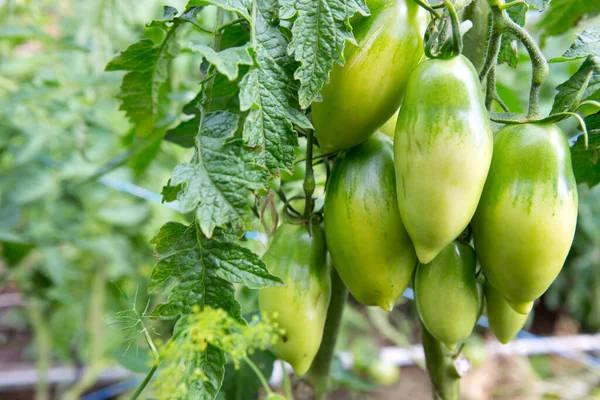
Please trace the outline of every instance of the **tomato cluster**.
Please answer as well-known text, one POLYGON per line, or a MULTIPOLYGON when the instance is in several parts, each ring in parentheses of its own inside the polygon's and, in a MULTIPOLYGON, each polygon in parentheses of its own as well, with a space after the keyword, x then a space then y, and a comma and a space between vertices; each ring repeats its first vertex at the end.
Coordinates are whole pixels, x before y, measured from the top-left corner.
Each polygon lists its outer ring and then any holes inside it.
POLYGON ((413 277, 417 310, 425 330, 424 343, 430 358, 440 357, 468 338, 485 306, 492 331, 501 342, 508 343, 523 326, 534 301, 545 292, 561 270, 573 239, 577 217, 577 191, 565 134, 553 124, 526 124, 505 126, 493 134, 477 72, 469 60, 461 55, 447 59, 422 59, 422 38, 428 17, 413 1, 395 0, 374 5, 371 17, 354 23, 358 46, 347 48, 345 67, 335 66, 323 91, 323 102, 312 104, 314 131, 324 152, 339 151, 329 178, 324 205, 324 236, 317 226, 309 236, 307 227, 296 227, 294 235, 304 237, 300 244, 288 232, 293 228, 283 225, 278 232, 265 259, 271 272, 283 277, 288 286, 261 291, 261 312, 278 310, 288 341, 276 353, 292 363, 297 373, 304 373, 319 348, 329 293, 325 257, 327 250, 341 279, 358 301, 390 311, 413 277), (393 131, 394 141, 378 131, 378 126, 391 137, 390 120, 402 102, 393 131), (295 260, 289 250, 302 244, 304 257, 295 260), (302 267, 320 265, 319 280, 316 273, 301 272, 302 267), (288 235, 287 254, 280 251, 281 235, 288 235))

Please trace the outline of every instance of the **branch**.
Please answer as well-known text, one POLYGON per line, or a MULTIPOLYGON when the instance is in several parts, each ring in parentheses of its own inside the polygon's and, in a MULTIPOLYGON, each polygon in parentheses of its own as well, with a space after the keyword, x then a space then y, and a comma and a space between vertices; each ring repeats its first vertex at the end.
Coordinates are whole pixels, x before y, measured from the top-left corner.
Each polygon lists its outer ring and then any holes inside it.
POLYGON ((338 274, 334 267, 331 270, 332 292, 331 299, 328 307, 322 342, 315 358, 307 375, 315 390, 315 400, 325 399, 327 393, 329 389, 331 364, 333 357, 341 320, 348 293, 347 289, 338 274))

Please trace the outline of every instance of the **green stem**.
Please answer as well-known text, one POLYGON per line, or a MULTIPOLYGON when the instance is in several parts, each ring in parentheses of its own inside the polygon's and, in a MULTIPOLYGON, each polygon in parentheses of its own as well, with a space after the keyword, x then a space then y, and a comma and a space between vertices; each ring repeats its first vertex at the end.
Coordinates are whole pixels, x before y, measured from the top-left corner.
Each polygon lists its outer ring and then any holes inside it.
POLYGON ((146 376, 142 383, 140 384, 136 390, 132 395, 129 400, 136 400, 145 388, 152 378, 154 374, 158 368, 160 362, 156 362, 155 364, 146 376))
POLYGON ((438 19, 440 18, 440 14, 426 1, 428 0, 414 0, 418 5, 426 10, 431 14, 433 18, 438 19))
POLYGON ((532 77, 529 100, 528 118, 534 118, 540 115, 539 103, 539 95, 541 86, 549 74, 549 68, 548 63, 538 46, 528 32, 523 28, 506 16, 504 23, 507 31, 515 35, 528 51, 532 65, 532 77))
POLYGON ((462 37, 460 29, 460 24, 457 13, 452 3, 448 0, 444 0, 444 4, 449 14, 451 22, 452 29, 453 47, 452 55, 456 56, 461 54, 463 49, 463 44, 462 37))
POLYGON ((101 270, 95 274, 92 285, 89 312, 89 341, 90 355, 88 365, 84 376, 71 387, 64 395, 64 399, 69 400, 74 400, 80 398, 85 391, 94 385, 103 367, 103 363, 102 358, 104 349, 102 345, 104 342, 104 326, 105 286, 105 277, 101 270))
MULTIPOLYGON (((216 20, 213 32, 214 37, 213 48, 215 52, 219 52, 221 47, 222 31, 219 29, 222 24, 223 26, 224 16, 224 10, 221 8, 217 8, 216 20)), ((203 100, 204 106, 207 111, 210 111, 210 107, 212 100, 212 90, 215 80, 216 74, 214 74, 213 78, 208 81, 204 90, 204 96, 203 100)))
MULTIPOLYGON (((250 367, 254 372, 261 382, 267 394, 271 394, 273 392, 272 391, 267 381, 262 373, 255 363, 251 361, 252 360, 248 357, 244 357, 244 359, 250 367)), ((285 370, 284 368, 284 372, 285 374, 285 370)))
POLYGON ((501 44, 501 37, 504 32, 504 28, 502 22, 502 14, 498 8, 492 7, 491 12, 492 17, 491 24, 490 35, 488 43, 488 48, 484 64, 480 73, 479 77, 482 83, 484 83, 489 73, 496 64, 501 44))
POLYGON ((51 339, 49 329, 43 316, 40 303, 37 299, 33 298, 27 304, 26 308, 28 312, 34 335, 37 355, 36 362, 37 376, 35 398, 37 400, 48 400, 50 399, 47 375, 51 360, 51 339))
POLYGON ((492 10, 492 29, 485 63, 480 74, 480 78, 483 83, 489 73, 493 71, 492 68, 496 63, 500 45, 500 40, 502 35, 507 32, 513 34, 524 46, 528 52, 532 65, 532 77, 530 91, 527 118, 534 119, 540 115, 539 100, 540 89, 549 72, 548 64, 541 51, 529 33, 522 27, 513 21, 506 13, 505 9, 518 3, 516 2, 506 4, 503 0, 487 0, 492 10))
POLYGON ((244 18, 239 18, 234 20, 233 20, 223 24, 216 30, 219 32, 221 32, 228 27, 231 26, 238 24, 247 20, 244 18))
POLYGON ((308 373, 308 379, 312 383, 315 390, 315 400, 325 399, 327 393, 330 387, 330 371, 341 320, 348 293, 347 289, 338 274, 334 267, 331 271, 332 294, 328 308, 322 340, 320 347, 308 373))
POLYGON ((486 108, 491 111, 492 102, 496 101, 501 108, 506 112, 510 111, 509 109, 499 96, 497 92, 496 83, 496 66, 494 65, 491 70, 487 77, 486 102, 486 108))
POLYGON ((307 133, 306 161, 305 164, 305 176, 303 184, 304 194, 305 192, 305 201, 304 218, 307 222, 309 220, 312 214, 313 208, 313 195, 315 187, 315 183, 313 167, 312 161, 313 149, 313 138, 314 134, 312 130, 307 133))
POLYGON ((294 400, 293 399, 293 394, 290 377, 286 370, 284 361, 280 359, 280 364, 282 369, 283 377, 283 386, 286 399, 294 400))

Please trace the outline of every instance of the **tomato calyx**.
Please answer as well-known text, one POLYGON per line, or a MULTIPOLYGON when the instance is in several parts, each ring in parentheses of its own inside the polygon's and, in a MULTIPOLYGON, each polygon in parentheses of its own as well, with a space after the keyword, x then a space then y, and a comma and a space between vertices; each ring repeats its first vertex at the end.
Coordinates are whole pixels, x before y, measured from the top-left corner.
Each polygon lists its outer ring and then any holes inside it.
MULTIPOLYGON (((428 27, 425 34, 425 45, 424 50, 427 57, 432 58, 449 59, 457 56, 462 53, 463 43, 460 28, 460 24, 456 10, 453 5, 449 0, 444 0, 444 11, 442 16, 436 13, 432 13, 433 18, 428 27)), ((421 2, 418 2, 419 5, 423 6, 421 2)))

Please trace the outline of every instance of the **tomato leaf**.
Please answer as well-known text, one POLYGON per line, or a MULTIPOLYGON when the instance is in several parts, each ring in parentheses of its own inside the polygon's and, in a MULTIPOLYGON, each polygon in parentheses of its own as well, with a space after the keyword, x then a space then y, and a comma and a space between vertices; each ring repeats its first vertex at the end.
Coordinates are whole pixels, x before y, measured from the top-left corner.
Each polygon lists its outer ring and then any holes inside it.
POLYGON ((298 146, 297 134, 293 128, 293 124, 305 129, 312 127, 305 115, 299 110, 297 96, 293 89, 295 86, 293 78, 287 68, 294 61, 287 55, 287 40, 271 18, 278 13, 278 4, 276 0, 258 0, 256 18, 253 25, 254 47, 257 65, 251 67, 240 83, 240 107, 242 111, 249 111, 243 130, 243 136, 250 146, 257 146, 262 149, 257 161, 273 172, 282 169, 291 170, 294 159, 294 147, 298 146))
MULTIPOLYGON (((254 400, 258 398, 259 391, 263 386, 258 376, 248 364, 244 362, 237 368, 231 362, 226 365, 225 378, 223 384, 222 393, 224 393, 226 399, 245 400, 254 400)), ((270 377, 272 373, 274 363, 277 359, 271 352, 259 350, 253 353, 249 358, 258 368, 265 377, 270 377)))
POLYGON ((149 39, 141 39, 116 55, 106 66, 105 71, 115 71, 119 70, 128 71, 123 78, 121 89, 117 97, 122 101, 120 109, 124 111, 135 128, 136 134, 140 136, 147 136, 152 132, 159 115, 159 98, 160 90, 167 80, 169 62, 178 55, 180 49, 176 39, 176 32, 180 24, 176 22, 171 26, 167 28, 166 22, 174 22, 174 14, 170 8, 165 10, 166 19, 156 20, 151 23, 153 27, 162 29, 166 32, 163 40, 158 45, 149 39))
POLYGON ((568 110, 571 108, 574 103, 586 100, 600 100, 600 55, 596 56, 589 56, 574 75, 556 88, 558 92, 555 98, 551 113, 552 114, 568 110), (587 88, 581 93, 583 85, 589 79, 587 88))
POLYGON ((576 142, 571 148, 571 153, 572 163, 576 180, 578 184, 587 183, 590 188, 600 183, 600 165, 599 161, 600 157, 600 131, 596 131, 596 134, 590 134, 589 139, 589 145, 586 151, 583 135, 579 136, 576 142))
POLYGON ((171 178, 170 186, 182 186, 177 195, 182 213, 194 211, 203 234, 210 238, 215 227, 222 227, 229 224, 236 229, 243 229, 246 221, 253 216, 248 202, 251 191, 263 188, 268 180, 265 168, 254 163, 256 152, 247 149, 242 140, 233 138, 238 126, 238 116, 227 112, 222 111, 206 114, 203 119, 197 138, 197 154, 191 162, 179 164, 175 169, 171 178))
POLYGON ((155 245, 158 261, 152 273, 148 291, 152 293, 170 292, 166 302, 156 307, 152 314, 161 318, 170 319, 189 314, 194 305, 225 309, 234 318, 241 320, 240 305, 235 299, 233 283, 240 283, 255 289, 271 286, 282 283, 281 279, 269 274, 263 262, 256 254, 234 242, 229 242, 224 231, 217 231, 215 237, 209 239, 200 232, 195 224, 188 226, 174 222, 169 222, 163 226, 159 232, 150 242, 155 245))
POLYGON ((570 47, 562 56, 553 58, 549 62, 553 63, 558 62, 562 62, 586 58, 590 55, 595 55, 600 56, 600 27, 589 27, 577 35, 575 42, 570 47))
POLYGON ((587 0, 553 0, 548 11, 543 14, 543 17, 538 26, 542 31, 544 36, 556 36, 564 33, 578 25, 582 19, 587 19, 592 18, 600 13, 600 2, 587 0))
POLYGON ((215 399, 221 388, 225 374, 225 367, 226 359, 223 351, 212 345, 208 344, 206 350, 199 352, 197 358, 187 366, 187 372, 185 376, 191 378, 188 382, 188 398, 202 400, 211 400, 215 399), (193 379, 195 370, 203 371, 204 374, 203 379, 193 379))
POLYGON ((225 10, 235 12, 239 14, 247 20, 250 21, 251 19, 249 12, 249 2, 241 0, 190 0, 186 7, 189 8, 195 6, 205 6, 211 4, 221 8, 225 10))
POLYGON ((235 80, 238 76, 239 69, 239 65, 252 65, 253 61, 252 58, 248 52, 249 46, 234 47, 228 48, 219 52, 215 52, 210 46, 202 45, 191 43, 188 46, 192 52, 195 52, 200 54, 211 64, 215 66, 220 73, 226 76, 231 81, 235 80))
POLYGON ((292 28, 292 39, 288 47, 288 52, 294 55, 296 61, 300 62, 300 67, 295 71, 294 76, 301 84, 299 90, 299 101, 302 108, 306 109, 318 95, 324 83, 326 83, 334 62, 344 65, 343 49, 347 41, 355 42, 349 20, 357 12, 364 16, 370 15, 368 9, 362 0, 307 0, 303 1, 289 0, 284 0, 280 18, 290 20, 295 16, 297 16, 292 28))
POLYGON ((540 11, 542 11, 547 7, 551 0, 524 0, 527 4, 536 9, 540 11))

